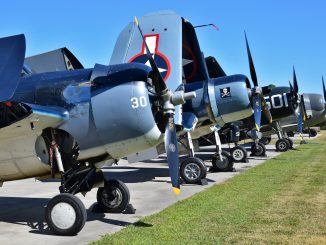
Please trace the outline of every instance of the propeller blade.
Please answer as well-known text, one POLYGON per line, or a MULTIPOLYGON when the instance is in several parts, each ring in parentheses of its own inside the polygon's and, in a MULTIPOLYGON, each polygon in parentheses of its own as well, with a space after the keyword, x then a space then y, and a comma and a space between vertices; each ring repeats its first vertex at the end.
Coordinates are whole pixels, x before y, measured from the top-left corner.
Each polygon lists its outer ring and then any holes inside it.
POLYGON ((323 89, 324 99, 326 102, 326 91, 323 75, 322 77, 323 89))
POLYGON ((295 111, 295 113, 297 120, 297 124, 299 133, 302 134, 303 130, 303 125, 302 127, 303 120, 302 116, 303 116, 301 112, 301 106, 299 107, 297 107, 295 111))
POLYGON ((245 31, 245 36, 247 52, 249 64, 250 69, 250 73, 252 81, 255 87, 258 87, 258 82, 256 73, 253 61, 250 50, 246 34, 246 33, 245 31))
POLYGON ((289 84, 291 92, 294 93, 295 92, 291 82, 289 80, 289 84))
POLYGON ((168 162, 170 175, 172 184, 173 190, 176 195, 179 195, 181 191, 180 192, 179 169, 179 158, 178 145, 176 131, 174 121, 174 117, 172 113, 170 113, 165 115, 169 116, 168 117, 168 119, 165 132, 165 149, 167 156, 167 160, 168 162))
POLYGON ((146 54, 151 66, 154 75, 156 79, 153 79, 154 86, 158 89, 161 94, 163 93, 161 92, 167 90, 167 87, 161 74, 153 58, 152 54, 151 54, 145 39, 138 20, 136 16, 135 17, 135 22, 137 26, 143 40, 146 51, 146 54))
POLYGON ((262 102, 259 94, 253 96, 253 104, 254 116, 255 124, 257 131, 260 131, 261 119, 261 102, 262 102))
POLYGON ((293 66, 293 76, 294 90, 297 94, 299 91, 297 80, 296 75, 295 69, 293 66))
POLYGON ((271 114, 268 106, 265 99, 264 98, 264 97, 261 98, 262 102, 262 109, 269 123, 272 123, 272 116, 271 114))

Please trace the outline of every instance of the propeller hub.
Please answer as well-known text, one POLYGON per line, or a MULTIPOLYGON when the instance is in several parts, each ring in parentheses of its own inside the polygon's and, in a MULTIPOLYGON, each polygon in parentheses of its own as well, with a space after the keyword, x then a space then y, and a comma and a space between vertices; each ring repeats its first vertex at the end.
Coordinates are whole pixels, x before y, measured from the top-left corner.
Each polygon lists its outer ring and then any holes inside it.
POLYGON ((171 99, 172 104, 176 106, 177 105, 185 104, 186 100, 190 100, 196 97, 196 93, 194 92, 188 92, 186 93, 182 91, 177 91, 172 94, 171 99))
POLYGON ((254 87, 253 90, 253 94, 262 94, 262 88, 260 87, 254 87))
POLYGON ((162 96, 163 103, 164 113, 170 113, 174 114, 175 108, 175 106, 184 104, 187 100, 190 100, 196 97, 196 93, 195 92, 191 92, 177 91, 173 92, 169 90, 166 90, 166 91, 162 96))

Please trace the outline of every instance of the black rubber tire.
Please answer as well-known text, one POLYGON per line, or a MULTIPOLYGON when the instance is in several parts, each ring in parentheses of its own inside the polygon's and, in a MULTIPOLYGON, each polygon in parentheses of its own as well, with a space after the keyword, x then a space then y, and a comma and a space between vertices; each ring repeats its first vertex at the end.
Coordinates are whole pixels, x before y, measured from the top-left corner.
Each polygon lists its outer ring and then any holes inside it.
POLYGON ((248 154, 246 149, 242 146, 236 146, 231 149, 231 156, 233 160, 233 162, 245 162, 248 157, 248 154))
POLYGON ((266 148, 264 144, 259 142, 257 145, 257 148, 256 145, 257 144, 253 143, 251 149, 251 153, 253 156, 257 156, 261 157, 266 155, 266 148))
POLYGON ((318 133, 317 132, 315 129, 309 129, 309 136, 312 137, 316 137, 318 133))
POLYGON ((109 180, 105 181, 105 186, 103 187, 98 188, 97 195, 97 201, 98 205, 101 210, 102 211, 106 213, 122 213, 127 207, 130 201, 130 193, 128 188, 122 181, 114 179, 109 180))
POLYGON ((234 164, 232 156, 227 152, 226 151, 222 151, 222 156, 223 162, 220 161, 220 157, 219 157, 218 153, 214 154, 212 158, 212 170, 214 171, 225 172, 229 172, 233 170, 233 166, 234 164))
POLYGON ((277 140, 275 145, 276 147, 276 151, 280 152, 284 152, 290 149, 290 145, 288 141, 286 139, 282 138, 282 139, 277 140))
POLYGON ((265 144, 263 145, 267 145, 270 144, 271 140, 271 139, 270 135, 269 137, 262 137, 259 141, 259 142, 265 144))
POLYGON ((63 193, 56 196, 50 200, 45 209, 45 219, 50 229, 54 234, 64 236, 73 236, 77 234, 81 231, 84 226, 87 219, 87 213, 84 205, 81 201, 80 199, 73 195, 68 193, 63 193), (74 209, 76 217, 75 222, 72 226, 66 229, 60 228, 56 225, 55 226, 55 221, 53 221, 52 215, 52 211, 55 206, 60 203, 64 203, 68 204, 74 209))
POLYGON ((293 149, 293 147, 294 143, 292 139, 288 138, 283 138, 288 141, 289 147, 289 149, 293 149))
POLYGON ((200 183, 201 179, 202 179, 206 178, 207 172, 207 168, 204 162, 204 161, 199 158, 195 157, 189 157, 182 162, 180 166, 180 175, 183 180, 188 184, 196 184, 200 183), (196 173, 192 172, 193 176, 194 177, 189 176, 191 169, 195 171, 199 171, 196 173))

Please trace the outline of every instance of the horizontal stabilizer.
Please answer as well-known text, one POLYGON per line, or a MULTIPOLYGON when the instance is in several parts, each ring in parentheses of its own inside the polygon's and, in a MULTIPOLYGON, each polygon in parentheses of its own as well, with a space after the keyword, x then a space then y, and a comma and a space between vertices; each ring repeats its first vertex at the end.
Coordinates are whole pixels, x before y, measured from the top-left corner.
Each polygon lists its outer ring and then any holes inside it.
POLYGON ((26 45, 25 42, 25 37, 22 33, 21 35, 12 36, 3 38, 0 39, 0 101, 8 101, 13 95, 17 87, 19 82, 19 78, 23 67, 24 62, 26 45))
POLYGON ((42 73, 47 72, 62 71, 80 69, 84 68, 80 62, 66 47, 58 49, 48 52, 25 58, 25 65, 34 73, 42 73))

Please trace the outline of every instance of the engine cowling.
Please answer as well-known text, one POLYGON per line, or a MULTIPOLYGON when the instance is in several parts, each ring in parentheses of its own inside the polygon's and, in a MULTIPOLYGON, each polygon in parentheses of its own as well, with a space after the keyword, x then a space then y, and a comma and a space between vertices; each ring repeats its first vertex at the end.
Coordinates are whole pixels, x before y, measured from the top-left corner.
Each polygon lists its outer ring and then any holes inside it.
POLYGON ((240 120, 248 117, 252 115, 252 109, 250 101, 250 95, 249 91, 247 87, 248 81, 247 77, 242 75, 233 75, 209 80, 208 85, 208 95, 212 110, 215 120, 219 125, 223 126, 224 124, 240 120))

